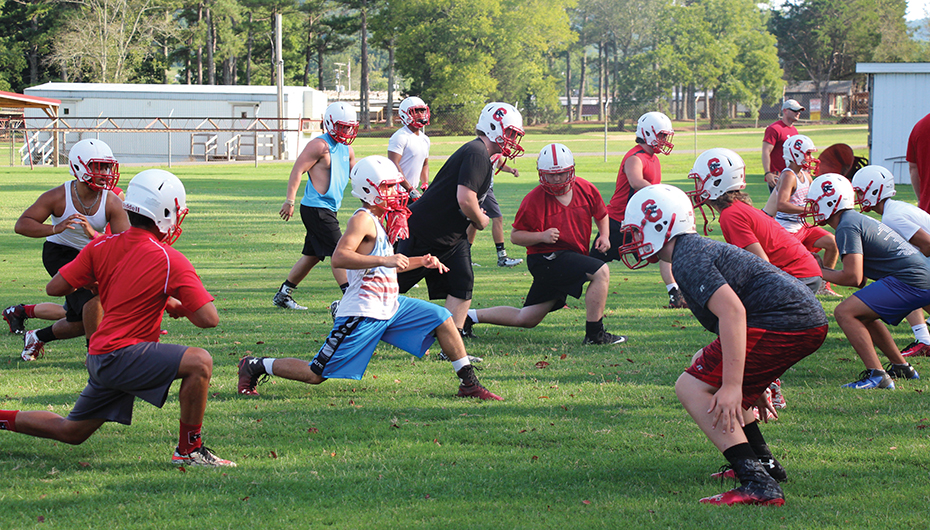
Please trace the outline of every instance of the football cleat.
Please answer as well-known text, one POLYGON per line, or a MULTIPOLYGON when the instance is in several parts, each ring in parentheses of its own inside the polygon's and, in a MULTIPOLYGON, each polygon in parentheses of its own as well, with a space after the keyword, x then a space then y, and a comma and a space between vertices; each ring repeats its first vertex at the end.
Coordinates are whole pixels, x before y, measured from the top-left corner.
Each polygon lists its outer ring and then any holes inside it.
POLYGON ((843 385, 844 388, 861 389, 873 389, 878 388, 891 390, 895 389, 895 385, 892 379, 885 371, 877 369, 867 369, 860 373, 859 380, 843 385))
POLYGON ((185 455, 180 454, 177 447, 172 457, 172 463, 176 465, 183 465, 209 467, 237 467, 236 463, 229 460, 222 459, 216 456, 211 450, 204 446, 192 450, 189 454, 185 455))
POLYGON ((18 334, 25 334, 25 321, 27 318, 24 307, 21 303, 17 305, 11 306, 3 310, 2 315, 3 319, 7 322, 11 333, 18 334))
MULTIPOLYGON (((700 503, 720 505, 751 504, 780 506, 784 504, 784 494, 775 479, 767 473, 762 463, 756 459, 744 459, 735 463, 732 470, 734 476, 740 480, 741 486, 724 493, 701 499, 700 503)), ((719 472, 723 478, 729 478, 724 467, 719 472)))
POLYGON ((463 339, 467 338, 471 339, 478 338, 476 334, 475 336, 473 329, 474 321, 467 315, 462 329, 460 329, 460 333, 463 339))
POLYGON ((290 294, 278 290, 274 296, 273 301, 274 305, 280 308, 296 310, 304 310, 308 309, 307 307, 297 304, 290 294))
POLYGON ((678 288, 674 288, 668 292, 669 298, 669 302, 666 308, 679 309, 687 309, 688 305, 683 296, 678 288))
MULTIPOLYGON (((483 362, 483 358, 467 354, 467 357, 470 363, 474 364, 483 362)), ((452 361, 441 349, 440 350, 436 357, 436 360, 443 361, 452 361)))
POLYGON ((249 356, 245 356, 239 361, 238 368, 238 381, 237 392, 242 395, 257 396, 256 386, 265 380, 268 376, 264 369, 262 359, 249 356))
POLYGON ((522 263, 524 259, 507 257, 506 253, 498 253, 498 258, 497 265, 500 267, 507 267, 511 268, 516 266, 522 263))
POLYGON ((780 379, 776 379, 775 381, 770 384, 771 398, 774 408, 779 409, 785 409, 787 405, 783 394, 781 390, 781 383, 780 379))
POLYGON ((930 345, 915 340, 901 351, 901 355, 904 357, 919 356, 930 356, 930 345))
POLYGON ((919 375, 916 370, 908 362, 902 365, 889 363, 885 368, 887 374, 894 379, 904 379, 913 380, 920 379, 919 375))
POLYGON ((776 492, 758 491, 758 489, 748 486, 742 486, 714 496, 700 499, 700 503, 719 505, 735 505, 740 504, 761 505, 780 506, 784 505, 784 496, 780 489, 776 492))
POLYGON ((21 356, 24 361, 33 361, 44 355, 44 342, 38 340, 36 331, 32 330, 24 333, 24 347, 21 356))
POLYGON ((604 345, 625 343, 627 340, 626 336, 612 334, 603 329, 602 329, 594 336, 586 335, 583 340, 583 345, 604 345))
POLYGON ((821 296, 836 297, 841 297, 844 296, 834 291, 831 286, 829 282, 823 282, 818 290, 816 294, 821 296))
MULTIPOLYGON (((760 463, 769 475, 779 483, 787 480, 787 474, 783 466, 772 456, 760 458, 760 463)), ((710 475, 712 479, 739 481, 739 478, 733 469, 730 464, 724 464, 717 472, 710 475)))
POLYGON ((483 400, 503 400, 503 398, 494 394, 489 391, 479 383, 469 385, 460 385, 457 396, 460 397, 477 398, 483 400))

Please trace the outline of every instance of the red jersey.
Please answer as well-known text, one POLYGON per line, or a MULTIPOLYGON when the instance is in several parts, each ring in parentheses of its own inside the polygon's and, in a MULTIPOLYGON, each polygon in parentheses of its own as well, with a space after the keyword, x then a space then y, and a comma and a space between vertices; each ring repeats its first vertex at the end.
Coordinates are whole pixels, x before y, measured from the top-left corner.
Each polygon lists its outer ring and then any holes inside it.
POLYGON ((553 244, 538 244, 527 247, 527 254, 547 253, 555 251, 568 250, 587 255, 592 231, 592 219, 603 219, 607 214, 606 207, 598 189, 588 181, 576 177, 572 187, 572 199, 566 207, 555 197, 547 193, 542 186, 538 186, 529 192, 520 205, 513 224, 514 229, 531 232, 542 232, 554 227, 559 229, 559 240, 553 244))
POLYGON ((765 129, 763 142, 773 145, 774 148, 770 155, 770 167, 769 171, 779 174, 786 168, 786 164, 784 160, 783 146, 786 139, 791 136, 799 134, 796 128, 792 125, 785 125, 782 120, 778 120, 770 125, 765 129))
POLYGON ((906 162, 917 164, 919 180, 918 208, 930 213, 930 113, 916 123, 909 136, 906 154, 906 162))
POLYGON ((622 160, 618 174, 614 193, 607 207, 607 211, 610 218, 620 222, 624 219, 626 206, 634 191, 631 187, 628 178, 624 172, 625 163, 630 156, 637 156, 643 163, 643 178, 651 184, 657 184, 661 182, 661 166, 657 156, 653 153, 648 153, 641 145, 637 145, 628 151, 622 160))
POLYGON ((97 282, 104 315, 102 322, 90 341, 89 354, 96 355, 109 353, 121 348, 144 342, 158 342, 162 318, 169 296, 178 298, 187 310, 194 312, 214 299, 206 290, 190 262, 178 251, 159 241, 148 231, 133 227, 123 233, 101 238, 87 245, 73 261, 60 269, 59 273, 72 287, 80 287, 97 282))
POLYGON ((775 220, 763 212, 741 201, 737 200, 720 213, 719 220, 724 237, 727 242, 743 249, 753 243, 759 243, 771 263, 796 278, 807 278, 821 276, 821 270, 815 259, 795 236, 788 232, 775 220))

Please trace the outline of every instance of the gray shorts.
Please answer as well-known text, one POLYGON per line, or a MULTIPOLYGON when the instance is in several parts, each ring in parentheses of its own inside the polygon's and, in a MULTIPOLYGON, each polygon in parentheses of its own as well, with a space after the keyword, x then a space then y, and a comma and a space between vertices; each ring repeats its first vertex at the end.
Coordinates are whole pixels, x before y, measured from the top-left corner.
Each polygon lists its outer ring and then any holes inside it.
POLYGON ((87 356, 86 363, 89 376, 87 385, 80 395, 67 419, 74 421, 93 419, 102 419, 127 425, 131 424, 134 399, 138 397, 160 408, 164 405, 172 382, 177 378, 181 359, 188 346, 148 342, 144 342, 105 354, 87 356))
POLYGON ((502 217, 502 213, 493 191, 493 186, 488 191, 483 199, 479 204, 479 207, 485 210, 487 216, 491 219, 499 218, 502 217))

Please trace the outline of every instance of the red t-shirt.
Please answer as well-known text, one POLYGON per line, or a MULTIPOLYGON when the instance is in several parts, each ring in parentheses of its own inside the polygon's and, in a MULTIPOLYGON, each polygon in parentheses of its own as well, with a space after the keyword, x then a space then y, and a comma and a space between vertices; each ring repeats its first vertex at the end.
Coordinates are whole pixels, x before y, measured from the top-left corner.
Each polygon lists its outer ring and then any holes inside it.
POLYGON ((628 151, 621 162, 614 193, 607 207, 607 211, 610 218, 622 223, 625 215, 625 209, 629 200, 634 193, 624 172, 625 163, 630 156, 637 156, 643 163, 643 178, 651 184, 657 184, 661 182, 661 165, 655 153, 647 153, 642 146, 638 145, 628 151))
POLYGON ((178 251, 160 242, 148 231, 133 227, 123 233, 98 239, 86 246, 74 260, 60 269, 59 273, 72 287, 80 287, 97 282, 104 315, 102 322, 91 338, 89 350, 90 355, 106 354, 121 348, 144 342, 158 342, 162 318, 169 296, 175 297, 189 310, 194 312, 213 300, 212 296, 207 292, 190 262, 178 251))
POLYGON ((559 240, 553 244, 540 244, 527 247, 527 254, 547 253, 555 251, 568 250, 587 255, 592 231, 592 219, 602 219, 608 214, 599 190, 592 183, 580 178, 576 178, 572 188, 572 198, 567 207, 561 204, 557 198, 546 192, 542 186, 538 186, 526 195, 519 208, 513 224, 514 229, 532 232, 542 232, 554 227, 559 229, 559 240))
POLYGON ((917 164, 919 179, 919 186, 918 207, 925 211, 930 212, 930 113, 916 123, 909 136, 906 157, 906 162, 917 164))
POLYGON ((778 120, 770 125, 765 129, 763 142, 773 145, 774 148, 770 155, 770 171, 778 174, 786 168, 783 150, 783 144, 788 137, 799 134, 797 130, 794 126, 785 125, 782 120, 778 120))
POLYGON ((805 278, 821 276, 821 270, 815 259, 797 238, 786 230, 775 220, 760 210, 738 200, 721 212, 719 219, 724 238, 727 242, 743 249, 753 243, 759 243, 771 263, 796 278, 805 278))

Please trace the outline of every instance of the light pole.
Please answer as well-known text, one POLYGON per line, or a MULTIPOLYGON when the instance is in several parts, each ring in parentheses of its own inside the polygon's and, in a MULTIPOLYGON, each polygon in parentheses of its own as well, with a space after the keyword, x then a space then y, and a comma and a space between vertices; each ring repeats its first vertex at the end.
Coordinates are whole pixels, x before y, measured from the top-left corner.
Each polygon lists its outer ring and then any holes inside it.
POLYGON ((336 83, 337 99, 341 98, 342 87, 341 83, 342 67, 346 67, 346 63, 333 63, 336 67, 336 83))

